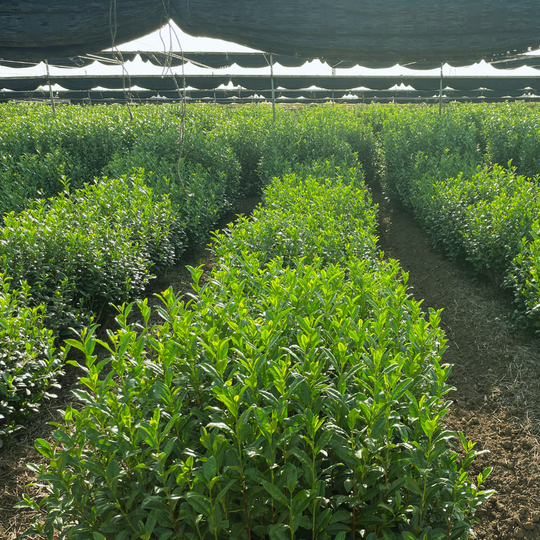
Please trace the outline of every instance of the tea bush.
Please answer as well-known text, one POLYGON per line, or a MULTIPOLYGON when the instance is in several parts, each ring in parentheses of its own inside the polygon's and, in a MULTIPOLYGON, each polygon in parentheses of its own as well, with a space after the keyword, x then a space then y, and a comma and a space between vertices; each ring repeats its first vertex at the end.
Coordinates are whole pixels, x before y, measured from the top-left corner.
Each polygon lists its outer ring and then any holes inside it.
MULTIPOLYGON (((219 123, 212 127, 213 131, 220 134, 221 137, 231 149, 240 166, 240 191, 243 196, 260 195, 263 186, 267 183, 266 179, 261 178, 258 173, 258 168, 264 154, 265 140, 268 133, 272 129, 272 110, 266 105, 252 105, 233 110, 228 109, 222 110, 219 123)), ((208 114, 207 110, 198 110, 193 119, 198 126, 201 122, 208 125, 208 119, 205 123, 205 118, 208 114), (202 112, 207 113, 202 117, 202 112)), ((216 115, 214 110, 212 116, 216 115)))
POLYGON ((511 264, 506 279, 505 285, 513 290, 515 300, 517 307, 515 315, 517 323, 526 328, 530 327, 539 331, 540 325, 540 223, 536 219, 532 224, 527 236, 531 239, 523 238, 516 255, 511 264))
POLYGON ((486 151, 486 162, 492 165, 498 164, 505 167, 510 161, 520 175, 534 177, 540 173, 540 163, 538 157, 540 150, 540 116, 537 108, 524 103, 507 103, 495 105, 485 109, 483 128, 487 144, 486 151))
POLYGON ((54 338, 52 332, 44 327, 43 306, 28 307, 29 287, 24 282, 19 290, 13 290, 10 286, 10 279, 0 273, 0 447, 3 437, 20 428, 23 421, 29 416, 37 412, 42 401, 55 397, 54 390, 59 387, 57 380, 63 373, 62 369, 65 358, 64 354, 57 351, 54 346, 54 338))
POLYGON ((216 129, 207 132, 195 122, 201 120, 201 113, 194 109, 195 119, 188 115, 184 128, 176 109, 143 109, 136 113, 133 144, 130 152, 117 154, 104 170, 109 176, 118 177, 124 174, 131 174, 136 170, 142 170, 141 176, 157 198, 164 197, 170 201, 177 220, 182 224, 190 248, 199 245, 207 239, 209 231, 238 198, 242 190, 240 183, 241 166, 228 143, 230 139, 223 128, 221 132, 216 129), (161 128, 155 129, 156 123, 161 128))
POLYGON ((183 231, 172 212, 169 200, 156 201, 151 191, 138 176, 119 179, 106 179, 72 194, 66 192, 54 199, 34 202, 28 210, 18 215, 10 214, 5 217, 5 226, 0 231, 0 268, 12 278, 14 284, 28 283, 33 305, 45 304, 46 323, 49 328, 64 333, 69 328, 87 324, 91 313, 100 314, 111 302, 118 303, 140 295, 150 277, 149 270, 154 265, 158 267, 172 264, 184 248, 183 231))
POLYGON ((472 116, 467 108, 454 106, 447 109, 444 115, 439 116, 434 108, 394 108, 390 110, 384 123, 383 136, 385 159, 385 173, 383 184, 387 193, 407 208, 411 209, 410 194, 412 175, 419 153, 429 158, 440 159, 447 153, 457 156, 476 166, 483 164, 483 136, 477 119, 472 116))
POLYGON ((72 188, 77 189, 101 175, 104 168, 116 152, 126 151, 131 143, 130 127, 126 109, 119 107, 59 107, 56 118, 48 106, 36 104, 4 104, 0 109, 0 172, 1 181, 0 215, 13 211, 17 212, 26 208, 32 199, 52 197, 61 192, 68 177, 72 188))
POLYGON ((332 167, 332 162, 313 164, 304 168, 305 177, 297 166, 298 172, 287 175, 282 181, 271 184, 265 191, 265 207, 256 209, 251 218, 242 218, 234 225, 231 236, 226 232, 215 236, 214 248, 220 257, 236 249, 239 243, 249 247, 249 252, 264 264, 277 257, 281 257, 286 266, 294 266, 296 260, 312 263, 316 258, 328 263, 344 262, 354 258, 373 258, 376 248, 376 238, 374 234, 376 226, 376 214, 360 173, 354 169, 332 167))
POLYGON ((1 163, 0 170, 0 216, 12 212, 18 213, 28 207, 31 200, 40 197, 51 197, 62 191, 68 183, 68 178, 67 174, 71 168, 69 163, 70 157, 58 149, 53 152, 43 154, 39 151, 34 154, 23 154, 18 161, 14 161, 8 156, 0 156, 1 163))
POLYGON ((419 154, 416 170, 410 182, 410 200, 414 214, 431 236, 433 243, 442 251, 452 258, 470 263, 475 271, 489 277, 496 285, 512 289, 516 303, 515 319, 522 329, 534 325, 537 320, 535 307, 540 299, 535 283, 536 264, 534 260, 536 254, 534 224, 540 210, 539 188, 536 181, 517 175, 512 167, 506 170, 496 164, 492 169, 476 167, 458 157, 446 154, 442 160, 431 159, 419 154), (456 177, 450 175, 457 171, 462 171, 456 177))
POLYGON ((204 242, 208 237, 208 233, 223 214, 231 208, 232 200, 225 194, 231 189, 223 175, 209 172, 200 164, 191 164, 183 160, 179 163, 173 163, 159 159, 150 154, 134 152, 107 166, 107 171, 113 176, 125 171, 135 172, 153 192, 156 198, 169 200, 173 211, 186 236, 186 246, 194 247, 204 242))
POLYGON ((264 140, 262 155, 258 170, 262 186, 268 185, 274 176, 281 177, 293 167, 305 165, 309 166, 312 162, 333 159, 336 163, 346 167, 353 167, 358 166, 358 157, 354 152, 351 146, 346 140, 342 129, 328 108, 299 110, 292 114, 280 110, 279 120, 269 130, 264 140))
MULTIPOLYGON (((109 359, 96 362, 94 330, 82 331, 80 341, 67 341, 86 354, 85 374, 75 394, 82 408, 68 408, 54 435, 54 443, 38 440, 35 445, 50 463, 34 467, 40 482, 47 484, 50 494, 38 502, 26 496, 20 506, 34 508, 45 516, 27 533, 53 538, 56 532, 73 539, 260 539, 464 539, 473 524, 475 507, 491 493, 481 491, 465 472, 477 453, 462 437, 462 456, 449 445, 454 435, 443 428, 449 367, 439 361, 446 344, 437 311, 426 316, 407 293, 406 276, 395 261, 381 262, 375 249, 372 213, 356 173, 335 174, 317 188, 313 177, 277 179, 265 195, 269 215, 262 209, 255 215, 253 226, 245 222, 218 240, 219 263, 203 285, 202 269, 192 269, 196 297, 186 303, 169 290, 161 294, 163 324, 151 327, 147 301, 138 302, 144 322, 136 327, 126 322, 133 305, 123 305, 117 319, 121 330, 109 334, 109 359), (360 249, 338 249, 335 238, 360 249), (272 257, 263 257, 261 250, 274 243, 272 257), (108 362, 111 369, 105 376, 101 371, 108 362), (298 213, 293 220, 289 205, 298 213), (308 190, 315 197, 305 201, 308 190)), ((489 473, 489 468, 477 478, 478 486, 489 473)))
POLYGON ((536 285, 537 264, 535 258, 537 251, 534 224, 539 212, 538 191, 538 109, 524 105, 505 104, 494 106, 448 108, 440 119, 430 110, 388 110, 383 126, 386 175, 383 182, 387 193, 410 209, 430 234, 434 244, 452 258, 469 262, 475 271, 486 275, 496 284, 511 290, 517 303, 514 316, 519 328, 538 327, 537 306, 540 301, 536 285), (519 172, 533 177, 527 178, 519 172))

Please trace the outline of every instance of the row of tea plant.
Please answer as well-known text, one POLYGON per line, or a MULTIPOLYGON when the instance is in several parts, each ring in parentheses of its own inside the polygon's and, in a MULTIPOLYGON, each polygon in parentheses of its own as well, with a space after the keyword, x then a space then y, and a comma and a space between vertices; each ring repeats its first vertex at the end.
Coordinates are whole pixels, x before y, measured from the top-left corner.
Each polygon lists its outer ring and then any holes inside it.
POLYGON ((216 266, 204 280, 202 268, 191 268, 196 295, 187 302, 169 290, 160 295, 162 324, 150 326, 151 311, 146 301, 122 305, 117 318, 120 328, 104 342, 95 339, 93 328, 67 343, 85 353, 84 376, 75 394, 79 407, 69 407, 53 435, 54 441, 37 440, 37 447, 49 463, 34 467, 39 482, 48 486, 49 494, 42 500, 27 498, 18 506, 36 509, 39 517, 30 533, 53 539, 56 533, 74 539, 278 539, 458 539, 467 537, 473 523, 476 506, 492 494, 479 488, 490 469, 471 480, 466 473, 476 454, 472 444, 443 428, 450 367, 440 362, 445 344, 438 311, 425 314, 407 292, 407 276, 395 261, 383 261, 376 247, 376 213, 359 172, 327 162, 297 167, 264 190, 265 206, 215 237, 216 266), (128 316, 133 309, 140 309, 144 324, 128 324, 128 316), (109 357, 98 362, 94 350, 98 343, 109 349, 109 357))
MULTIPOLYGON (((520 105, 448 107, 441 118, 430 108, 368 107, 346 108, 332 107, 279 110, 277 124, 272 124, 270 111, 263 106, 234 109, 215 107, 142 107, 134 110, 133 121, 122 107, 61 107, 55 119, 48 108, 34 104, 8 104, 0 107, 0 213, 5 214, 0 246, 0 271, 4 275, 1 317, 3 328, 22 326, 30 337, 34 328, 64 336, 110 310, 109 306, 140 296, 154 271, 176 262, 188 247, 200 244, 217 221, 239 196, 257 193, 274 176, 318 158, 329 159, 348 167, 360 164, 369 182, 380 176, 388 194, 410 208, 433 235, 435 243, 452 256, 469 261, 476 268, 513 292, 516 300, 515 320, 523 327, 539 328, 540 280, 536 182, 518 176, 536 174, 540 135, 537 109, 520 105), (16 320, 27 308, 40 315, 32 325, 16 320), (507 168, 509 159, 518 170, 497 168, 497 163, 507 168)), ((1 340, 4 349, 18 351, 3 360, 4 377, 0 387, 0 412, 3 434, 16 428, 26 413, 34 411, 62 370, 61 351, 31 345, 34 341, 14 340, 4 331, 1 340)))
POLYGON ((384 133, 386 172, 384 182, 387 192, 412 212, 429 233, 436 247, 452 258, 466 263, 476 272, 487 276, 499 287, 510 292, 515 298, 513 319, 520 329, 538 330, 540 326, 540 189, 538 185, 540 138, 540 115, 536 108, 503 105, 496 107, 458 107, 448 110, 441 118, 432 110, 396 114, 386 122, 384 133), (519 174, 534 175, 531 179, 519 174))
POLYGON ((153 273, 178 262, 186 249, 203 243, 214 224, 241 196, 258 193, 271 177, 295 163, 308 162, 318 155, 354 165, 360 156, 368 169, 376 152, 375 140, 368 127, 346 128, 355 118, 349 113, 336 112, 345 122, 336 122, 335 113, 308 111, 297 115, 281 114, 279 126, 270 130, 271 112, 263 107, 237 112, 219 108, 193 107, 184 114, 182 107, 145 107, 135 110, 132 122, 123 108, 60 108, 56 119, 46 107, 19 104, 0 107, 2 121, 0 131, 0 208, 5 226, 0 230, 0 271, 3 275, 1 318, 2 328, 20 327, 27 338, 14 339, 8 330, 0 332, 0 347, 7 352, 2 361, 3 378, 0 384, 0 436, 22 427, 25 416, 35 413, 41 400, 50 396, 62 372, 63 351, 40 347, 31 337, 35 329, 62 338, 90 324, 91 320, 112 313, 110 305, 141 297, 153 273), (34 319, 26 317, 26 308, 35 314, 34 319))

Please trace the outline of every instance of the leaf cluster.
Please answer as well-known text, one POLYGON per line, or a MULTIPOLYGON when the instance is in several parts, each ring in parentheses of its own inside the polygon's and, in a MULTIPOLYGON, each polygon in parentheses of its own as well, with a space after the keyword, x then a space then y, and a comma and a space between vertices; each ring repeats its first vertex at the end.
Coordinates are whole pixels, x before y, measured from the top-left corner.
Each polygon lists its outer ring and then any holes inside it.
POLYGON ((170 265, 182 249, 183 233, 175 218, 168 200, 155 201, 151 190, 145 186, 140 177, 134 176, 118 179, 106 179, 72 194, 63 193, 57 198, 34 202, 29 209, 18 215, 10 214, 5 217, 5 226, 0 231, 0 266, 12 279, 14 284, 26 282, 30 288, 29 297, 33 306, 45 304, 46 326, 61 333, 72 327, 76 328, 86 324, 91 313, 101 313, 111 302, 120 303, 140 294, 150 277, 149 270, 152 265, 170 265))
POLYGON ((29 286, 25 283, 20 290, 11 290, 10 281, 4 274, 0 274, 0 447, 3 437, 22 427, 21 423, 29 416, 37 412, 41 401, 56 397, 53 392, 60 387, 56 381, 63 373, 62 369, 66 354, 57 351, 54 346, 54 338, 52 332, 44 327, 43 306, 28 307, 29 286))

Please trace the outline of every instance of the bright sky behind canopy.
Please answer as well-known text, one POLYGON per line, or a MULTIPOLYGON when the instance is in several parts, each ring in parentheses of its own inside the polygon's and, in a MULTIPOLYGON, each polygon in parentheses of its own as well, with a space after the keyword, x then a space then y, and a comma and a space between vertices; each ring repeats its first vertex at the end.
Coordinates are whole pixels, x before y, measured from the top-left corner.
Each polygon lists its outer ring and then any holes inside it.
MULTIPOLYGON (((173 22, 160 30, 136 40, 118 46, 119 51, 157 51, 166 52, 170 50, 190 52, 253 52, 253 50, 234 43, 208 38, 193 37, 181 31, 173 22)), ((540 71, 526 66, 510 70, 498 70, 483 62, 462 68, 455 68, 445 65, 443 69, 444 76, 540 76, 540 71)), ((384 69, 368 69, 357 66, 349 69, 336 69, 336 75, 371 75, 375 76, 394 75, 434 75, 438 76, 441 70, 411 70, 401 66, 384 69)), ((97 62, 82 68, 67 68, 50 67, 50 73, 55 76, 72 75, 122 75, 122 67, 118 65, 105 65, 97 62)), ((277 64, 274 69, 275 75, 332 75, 332 68, 316 59, 299 68, 286 68, 277 64)), ((248 69, 234 65, 228 68, 209 70, 187 63, 184 68, 186 74, 213 74, 224 73, 233 75, 250 74, 268 74, 271 68, 248 69)), ((172 73, 182 74, 182 67, 173 68, 165 73, 162 68, 143 62, 138 56, 134 62, 125 62, 125 69, 129 75, 166 75, 172 73)), ((9 68, 0 66, 0 78, 28 76, 44 76, 46 71, 45 65, 41 63, 36 66, 22 69, 9 68)))

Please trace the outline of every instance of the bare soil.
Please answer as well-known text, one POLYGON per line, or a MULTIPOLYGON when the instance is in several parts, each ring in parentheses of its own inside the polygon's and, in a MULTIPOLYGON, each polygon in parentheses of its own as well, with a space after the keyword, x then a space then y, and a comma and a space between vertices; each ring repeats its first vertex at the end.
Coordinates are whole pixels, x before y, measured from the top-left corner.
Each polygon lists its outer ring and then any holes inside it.
MULTIPOLYGON (((494 471, 484 486, 498 491, 477 514, 483 521, 476 529, 478 537, 489 540, 518 539, 540 539, 540 347, 538 340, 528 339, 513 328, 506 318, 512 304, 489 284, 474 278, 466 267, 450 261, 431 249, 428 237, 409 215, 391 204, 378 187, 374 187, 373 200, 379 204, 380 224, 379 228, 380 246, 387 257, 398 259, 409 275, 410 292, 417 299, 423 299, 423 308, 443 309, 442 325, 449 339, 444 361, 453 365, 451 383, 456 387, 450 396, 452 407, 445 421, 449 428, 464 432, 467 438, 477 442, 477 449, 486 449, 491 452, 482 456, 473 468, 475 473, 489 465, 494 466, 494 471)), ((43 410, 24 432, 17 433, 0 451, 0 539, 13 540, 20 538, 31 518, 31 513, 12 509, 25 493, 38 496, 45 488, 38 486, 26 486, 36 478, 25 464, 42 462, 41 457, 32 444, 37 437, 50 438, 51 428, 46 423, 59 418, 61 409, 70 401, 69 389, 74 385, 77 375, 72 369, 63 382, 63 391, 56 402, 43 410)), ((182 263, 159 276, 148 290, 150 305, 157 302, 154 294, 172 286, 176 292, 189 292, 191 276, 185 265, 203 265, 209 270, 214 263, 209 249, 202 247, 188 254, 182 263)), ((249 214, 259 199, 245 200, 235 211, 249 214)), ((231 213, 218 225, 223 226, 234 217, 231 213)))

